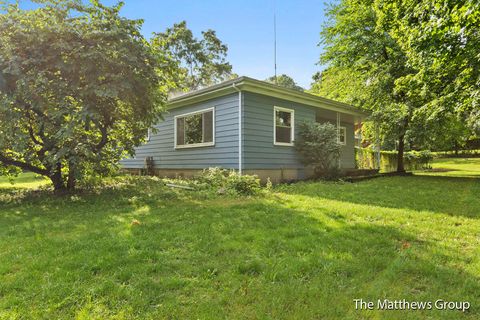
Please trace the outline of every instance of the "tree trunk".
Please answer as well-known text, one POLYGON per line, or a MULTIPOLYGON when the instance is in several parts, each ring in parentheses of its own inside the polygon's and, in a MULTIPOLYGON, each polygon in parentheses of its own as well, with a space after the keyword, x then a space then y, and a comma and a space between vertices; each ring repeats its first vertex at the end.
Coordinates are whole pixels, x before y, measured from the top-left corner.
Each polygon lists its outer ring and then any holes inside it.
POLYGON ((61 191, 66 189, 61 172, 61 164, 59 163, 57 163, 55 169, 55 171, 49 176, 54 186, 54 189, 56 192, 61 191))
POLYGON ((458 156, 459 148, 457 140, 455 138, 454 142, 454 146, 455 156, 458 156))
POLYGON ((405 134, 402 134, 399 138, 398 151, 397 170, 397 172, 401 172, 399 173, 405 172, 404 163, 404 156, 405 138, 405 134))
POLYGON ((69 171, 67 181, 67 189, 70 190, 74 190, 76 186, 76 177, 75 166, 73 163, 69 163, 69 171))

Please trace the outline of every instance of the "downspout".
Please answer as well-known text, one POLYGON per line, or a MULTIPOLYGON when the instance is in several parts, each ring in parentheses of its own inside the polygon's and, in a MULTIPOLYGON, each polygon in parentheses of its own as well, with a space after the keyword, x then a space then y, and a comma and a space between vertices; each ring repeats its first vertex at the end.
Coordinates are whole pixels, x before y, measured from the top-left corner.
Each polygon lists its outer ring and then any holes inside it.
POLYGON ((242 92, 241 90, 237 88, 235 83, 231 84, 235 90, 238 91, 238 99, 239 103, 238 114, 238 143, 238 171, 239 175, 242 175, 242 92))

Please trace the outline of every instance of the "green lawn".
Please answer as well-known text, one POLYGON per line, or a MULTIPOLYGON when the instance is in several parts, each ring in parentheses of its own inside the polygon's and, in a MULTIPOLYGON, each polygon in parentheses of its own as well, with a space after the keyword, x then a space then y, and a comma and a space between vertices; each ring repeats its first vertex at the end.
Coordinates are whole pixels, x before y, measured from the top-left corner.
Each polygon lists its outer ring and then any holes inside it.
POLYGON ((25 173, 16 178, 12 181, 5 177, 0 176, 0 189, 28 189, 37 188, 44 185, 46 185, 50 182, 46 178, 32 173, 25 173))
POLYGON ((421 173, 420 174, 426 175, 460 177, 476 177, 480 178, 480 158, 443 158, 439 159, 435 159, 432 166, 433 170, 429 170, 421 173))
MULTIPOLYGON (((130 180, 95 193, 56 197, 43 191, 34 192, 0 184, 0 319, 302 319, 479 319, 480 312, 480 179, 446 176, 438 172, 433 176, 387 177, 356 183, 301 183, 279 187, 263 197, 235 199, 163 187, 156 179, 130 180), (355 311, 353 301, 356 297, 374 301, 385 298, 418 301, 444 300, 469 301, 472 305, 469 311, 355 311)), ((478 170, 474 165, 466 171, 478 170)))

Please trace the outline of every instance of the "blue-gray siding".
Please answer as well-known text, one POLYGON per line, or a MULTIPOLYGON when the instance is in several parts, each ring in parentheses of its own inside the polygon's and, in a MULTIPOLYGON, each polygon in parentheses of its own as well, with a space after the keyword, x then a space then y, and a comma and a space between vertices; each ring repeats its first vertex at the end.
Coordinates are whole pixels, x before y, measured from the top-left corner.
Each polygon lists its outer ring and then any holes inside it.
MULTIPOLYGON (((335 124, 336 122, 336 113, 325 110, 319 110, 318 108, 258 94, 246 92, 244 95, 242 128, 243 132, 243 155, 244 169, 276 169, 280 168, 291 169, 300 169, 304 166, 300 163, 298 155, 293 146, 282 146, 274 145, 273 140, 274 120, 274 106, 286 108, 294 110, 295 132, 295 138, 298 134, 298 128, 300 123, 304 121, 330 121, 335 124), (321 119, 317 118, 320 113, 321 119)), ((347 144, 342 148, 341 165, 344 168, 355 168, 354 151, 354 129, 353 120, 349 115, 340 115, 345 120, 340 123, 347 128, 347 144)))
POLYGON ((238 169, 238 94, 232 94, 227 96, 221 97, 207 101, 191 106, 187 106, 169 110, 164 116, 164 120, 154 127, 159 131, 151 135, 150 141, 143 145, 137 148, 135 159, 126 159, 121 161, 121 165, 126 168, 143 168, 145 157, 153 156, 155 167, 163 169, 200 169, 215 166, 234 169, 238 169), (209 108, 215 107, 215 146, 178 149, 174 149, 174 116, 209 108))
MULTIPOLYGON (((122 166, 126 168, 143 168, 145 157, 153 156, 156 169, 201 169, 216 166, 232 169, 238 169, 238 94, 231 94, 226 96, 217 98, 197 104, 169 110, 164 116, 165 120, 155 126, 158 132, 151 135, 150 141, 137 148, 135 159, 126 159, 121 161, 122 166), (196 111, 215 107, 215 146, 179 149, 174 149, 174 116, 196 111)), ((278 146, 273 144, 274 106, 278 106, 295 110, 295 137, 298 133, 298 125, 303 121, 329 121, 335 124, 336 120, 336 113, 306 105, 249 92, 242 92, 243 103, 242 110, 242 145, 243 149, 242 166, 244 170, 265 169, 299 169, 303 167, 293 146, 278 146)), ((353 117, 343 114, 341 124, 347 128, 347 144, 342 149, 341 164, 343 168, 351 168, 355 167, 354 152, 354 132, 353 117)))

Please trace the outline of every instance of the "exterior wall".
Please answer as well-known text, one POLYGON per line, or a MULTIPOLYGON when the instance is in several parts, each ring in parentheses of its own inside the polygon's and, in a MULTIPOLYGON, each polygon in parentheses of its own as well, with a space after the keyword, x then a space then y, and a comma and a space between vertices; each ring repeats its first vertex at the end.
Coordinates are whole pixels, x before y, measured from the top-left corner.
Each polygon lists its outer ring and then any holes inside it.
MULTIPOLYGON (((149 141, 138 148, 134 159, 125 159, 121 161, 122 167, 130 172, 135 173, 144 167, 145 157, 153 156, 156 175, 174 177, 182 176, 188 177, 202 169, 215 166, 230 169, 238 169, 238 92, 197 104, 173 109, 164 115, 164 120, 154 127, 159 131, 152 134, 149 141), (215 146, 174 149, 174 116, 196 111, 215 107, 215 146)), ((295 136, 297 136, 299 124, 304 121, 332 122, 336 124, 336 112, 258 94, 243 91, 242 96, 243 103, 242 110, 242 146, 243 150, 242 167, 245 174, 257 174, 264 179, 270 177, 273 182, 304 179, 309 177, 311 170, 307 169, 300 163, 297 152, 293 146, 278 146, 273 144, 273 131, 274 127, 273 116, 274 106, 282 107, 295 110, 294 118, 295 126, 295 136)), ((347 127, 347 145, 342 147, 341 168, 355 168, 354 149, 354 122, 352 116, 341 114, 341 125, 347 127)))
MULTIPOLYGON (((274 145, 273 140, 274 120, 274 106, 282 107, 294 110, 294 122, 295 138, 298 134, 298 128, 300 123, 304 121, 316 121, 320 122, 329 121, 336 125, 336 113, 331 111, 257 94, 246 92, 244 95, 243 118, 242 124, 243 136, 243 147, 244 151, 243 158, 243 167, 246 172, 253 171, 266 171, 274 169, 283 169, 283 172, 287 172, 286 169, 292 169, 296 174, 298 179, 303 179, 308 177, 309 173, 300 162, 299 158, 294 146, 282 146, 274 145)), ((347 133, 347 144, 342 147, 341 164, 341 168, 355 168, 354 149, 354 118, 346 114, 341 114, 341 125, 346 127, 347 133)), ((276 176, 279 171, 275 171, 276 176)))
MULTIPOLYGON (((155 168, 159 169, 166 169, 165 175, 174 176, 176 171, 182 172, 174 169, 201 169, 216 166, 231 169, 238 169, 238 94, 232 94, 193 105, 172 109, 164 115, 164 120, 155 126, 157 133, 152 133, 149 141, 136 149, 136 157, 133 159, 125 159, 121 161, 122 167, 126 169, 139 169, 144 168, 144 162, 146 157, 153 156, 155 168), (192 112, 215 107, 215 146, 174 149, 174 116, 192 112)), ((158 174, 163 175, 160 170, 158 174)))

